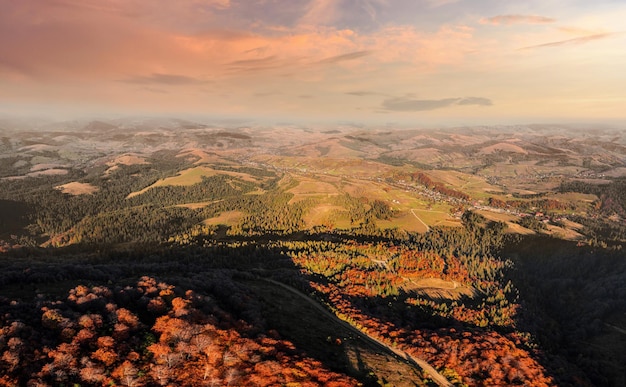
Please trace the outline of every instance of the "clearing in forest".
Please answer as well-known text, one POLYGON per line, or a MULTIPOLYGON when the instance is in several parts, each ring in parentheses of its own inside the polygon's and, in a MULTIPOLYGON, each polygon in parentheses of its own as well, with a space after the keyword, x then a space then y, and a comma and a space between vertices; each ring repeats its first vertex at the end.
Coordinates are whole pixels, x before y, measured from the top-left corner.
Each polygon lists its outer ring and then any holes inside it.
POLYGON ((397 227, 408 232, 413 232, 424 233, 428 231, 428 226, 422 222, 412 214, 410 210, 408 211, 403 211, 399 213, 391 219, 387 220, 376 220, 377 226, 382 229, 393 228, 397 227))
POLYGON ((344 207, 335 205, 325 204, 320 204, 310 209, 308 213, 303 218, 308 228, 312 228, 315 226, 326 226, 341 229, 348 229, 352 226, 350 222, 348 211, 344 207))
POLYGON ((403 289, 408 292, 414 292, 418 294, 426 296, 432 299, 436 299, 459 300, 464 297, 474 298, 477 294, 477 291, 473 287, 464 285, 454 281, 445 280, 438 278, 408 278, 407 276, 406 281, 403 285, 403 289))
POLYGON ((150 164, 145 158, 137 155, 129 154, 125 154, 117 157, 105 164, 110 167, 104 172, 105 177, 106 176, 118 169, 119 169, 119 165, 134 165, 139 164, 141 165, 150 164))
POLYGON ((60 190, 64 193, 72 195, 92 194, 98 191, 98 187, 92 185, 88 183, 72 182, 66 184, 60 185, 54 188, 60 190))
POLYGON ((216 170, 212 168, 204 166, 200 166, 181 171, 177 175, 158 180, 158 181, 153 184, 138 191, 129 194, 126 198, 131 198, 135 196, 143 194, 151 188, 163 186, 187 186, 196 184, 202 182, 202 178, 218 175, 226 175, 250 182, 257 182, 260 180, 249 174, 240 172, 216 170))
POLYGON ((430 227, 437 226, 461 226, 461 222, 457 219, 453 218, 449 213, 449 212, 432 209, 419 209, 415 208, 417 209, 412 209, 413 213, 422 221, 430 227))
POLYGON ((184 186, 196 184, 201 182, 203 177, 209 177, 217 174, 216 171, 211 168, 205 167, 195 167, 180 172, 175 176, 174 176, 159 180, 151 185, 139 191, 133 192, 128 195, 127 198, 131 198, 143 194, 151 188, 162 186, 169 186, 171 185, 184 186))
POLYGON ((301 176, 297 177, 298 184, 294 187, 286 191, 295 195, 294 196, 291 201, 291 203, 311 197, 326 197, 330 195, 338 195, 339 193, 338 189, 333 184, 301 176))
POLYGON ((243 216, 243 212, 239 211, 226 211, 219 214, 221 215, 204 220, 204 224, 209 225, 224 225, 231 226, 237 224, 243 216))

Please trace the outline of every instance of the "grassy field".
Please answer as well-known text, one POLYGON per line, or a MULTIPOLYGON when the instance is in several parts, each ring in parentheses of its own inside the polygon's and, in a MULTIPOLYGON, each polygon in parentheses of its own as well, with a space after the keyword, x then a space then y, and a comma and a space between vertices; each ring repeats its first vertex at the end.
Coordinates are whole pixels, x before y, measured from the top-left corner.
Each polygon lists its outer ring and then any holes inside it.
POLYGON ((514 233, 524 235, 529 235, 536 234, 536 232, 532 230, 526 228, 516 223, 508 222, 507 223, 508 227, 506 231, 508 233, 514 233))
POLYGON ((402 211, 395 217, 389 220, 377 220, 376 222, 378 227, 383 229, 388 228, 398 228, 410 232, 416 232, 423 233, 427 231, 427 229, 424 224, 417 219, 410 211, 402 211))
MULTIPOLYGON (((523 227, 516 223, 515 222, 520 218, 514 215, 483 210, 477 210, 476 212, 484 216, 487 220, 504 222, 507 224, 508 228, 507 232, 511 233, 528 234, 533 234, 536 232, 523 227)), ((547 225, 548 229, 544 232, 546 233, 562 239, 571 240, 578 240, 583 236, 577 232, 582 226, 580 224, 565 220, 563 223, 564 227, 560 227, 552 225, 547 225)))
POLYGON ((347 229, 351 227, 348 211, 343 207, 329 204, 319 204, 311 209, 303 218, 308 228, 316 226, 331 225, 335 228, 343 229, 347 229))
POLYGON ((175 185, 184 186, 196 184, 201 182, 203 176, 209 177, 217 174, 215 170, 207 167, 195 167, 180 172, 175 176, 168 177, 164 179, 159 180, 151 185, 142 189, 142 190, 130 193, 126 198, 131 198, 143 194, 151 188, 155 187, 175 185))
POLYGON ((507 222, 511 222, 515 221, 519 219, 517 216, 505 213, 500 213, 491 211, 483 210, 476 210, 475 212, 483 216, 488 220, 495 221, 507 222))
POLYGON ((363 178, 371 178, 389 175, 399 168, 368 160, 353 158, 310 157, 302 156, 303 157, 290 156, 260 155, 253 158, 257 161, 293 171, 298 171, 302 173, 321 173, 330 176, 334 176, 350 178, 354 177, 363 178))
POLYGON ((498 187, 493 186, 486 182, 484 178, 477 176, 455 171, 447 170, 433 170, 426 173, 431 176, 432 176, 434 180, 439 181, 453 188, 469 194, 473 192, 484 192, 489 190, 498 191, 498 187))
POLYGON ((71 182, 66 184, 55 187, 55 188, 60 190, 64 193, 70 194, 71 195, 92 194, 98 191, 99 188, 88 183, 71 182))
POLYGON ((215 175, 216 171, 210 168, 206 167, 197 167, 181 171, 178 175, 161 180, 152 185, 155 186, 162 186, 175 185, 184 186, 196 184, 201 182, 203 177, 207 177, 215 175))
POLYGON ((243 212, 239 211, 224 211, 219 216, 211 218, 204 220, 205 225, 227 225, 231 226, 236 224, 244 216, 243 212))
POLYGON ((465 297, 473 298, 479 294, 472 286, 467 286, 454 281, 449 281, 438 278, 407 278, 407 280, 402 286, 405 291, 412 292, 438 300, 442 299, 455 300, 459 300, 465 297))
POLYGON ((178 155, 178 157, 194 158, 197 159, 194 164, 215 163, 229 163, 227 159, 214 153, 209 152, 199 149, 192 148, 181 151, 178 155))
POLYGON ((425 223, 430 227, 435 226, 461 226, 460 220, 451 217, 448 211, 443 211, 436 209, 417 209, 413 209, 414 213, 425 223))
POLYGON ((548 225, 548 232, 555 237, 568 240, 578 240, 583 238, 583 236, 575 230, 568 227, 560 227, 552 225, 548 225))
POLYGON ((483 177, 450 170, 434 170, 427 173, 432 176, 434 180, 442 182, 452 189, 468 194, 474 199, 485 200, 495 194, 493 193, 501 193, 502 189, 497 186, 489 184, 483 177))
POLYGON ((286 191, 294 195, 290 202, 292 203, 309 198, 313 198, 324 199, 331 195, 338 195, 340 192, 334 184, 316 179, 303 176, 295 176, 289 181, 290 185, 298 184, 286 191))
POLYGON ((427 226, 457 226, 461 223, 449 215, 450 205, 443 203, 433 203, 407 190, 393 186, 381 181, 314 174, 301 175, 292 173, 285 177, 279 185, 294 195, 290 203, 309 198, 319 199, 319 204, 312 208, 304 217, 307 227, 311 227, 330 224, 334 227, 343 229, 352 227, 347 209, 331 204, 329 197, 346 193, 354 197, 385 201, 397 214, 394 218, 387 220, 376 220, 377 226, 383 229, 388 228, 397 228, 412 232, 427 232, 427 226))
POLYGON ((133 192, 128 195, 127 198, 131 198, 144 193, 151 188, 163 186, 186 186, 196 184, 201 182, 203 177, 208 177, 220 174, 235 177, 245 181, 257 183, 260 180, 249 174, 240 172, 216 170, 206 166, 199 166, 181 171, 176 175, 159 180, 153 184, 139 191, 133 192))
POLYGON ((514 222, 516 222, 520 218, 514 215, 504 213, 500 213, 484 210, 477 210, 476 212, 481 215, 485 217, 488 221, 493 221, 506 222, 507 227, 506 233, 513 233, 525 235, 535 234, 536 232, 532 230, 526 228, 514 222))
POLYGON ((599 199, 596 195, 592 194, 588 194, 573 192, 568 192, 564 193, 555 193, 549 196, 555 199, 566 201, 577 202, 577 201, 589 203, 599 199))

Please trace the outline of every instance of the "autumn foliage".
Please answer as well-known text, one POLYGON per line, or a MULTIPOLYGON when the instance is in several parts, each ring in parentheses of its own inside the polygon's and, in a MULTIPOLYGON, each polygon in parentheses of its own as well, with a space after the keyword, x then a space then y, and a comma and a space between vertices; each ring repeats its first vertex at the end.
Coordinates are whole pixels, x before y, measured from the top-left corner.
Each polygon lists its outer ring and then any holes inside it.
POLYGON ((275 332, 268 334, 235 318, 223 310, 209 297, 180 289, 149 277, 143 277, 133 286, 111 288, 100 286, 89 287, 80 285, 71 290, 65 301, 40 301, 38 313, 27 315, 27 310, 15 302, 3 300, 0 335, 0 386, 27 385, 31 386, 76 385, 107 386, 111 385, 132 386, 272 386, 293 384, 303 386, 354 386, 356 382, 348 377, 328 371, 320 362, 304 356, 290 342, 280 339, 275 332))
POLYGON ((452 256, 445 256, 429 251, 420 251, 390 244, 365 244, 351 243, 330 249, 320 244, 308 254, 301 252, 294 254, 294 261, 309 279, 309 286, 315 290, 322 301, 331 306, 339 317, 380 340, 428 362, 452 381, 471 386, 519 385, 534 386, 546 386, 555 384, 538 360, 541 355, 534 351, 526 335, 515 330, 515 318, 519 305, 514 302, 514 290, 509 283, 502 283, 504 278, 495 274, 504 268, 504 262, 488 257, 482 257, 479 266, 474 266, 470 259, 452 256), (470 284, 479 289, 472 299, 436 300, 410 290, 412 279, 437 278, 461 285, 470 284))

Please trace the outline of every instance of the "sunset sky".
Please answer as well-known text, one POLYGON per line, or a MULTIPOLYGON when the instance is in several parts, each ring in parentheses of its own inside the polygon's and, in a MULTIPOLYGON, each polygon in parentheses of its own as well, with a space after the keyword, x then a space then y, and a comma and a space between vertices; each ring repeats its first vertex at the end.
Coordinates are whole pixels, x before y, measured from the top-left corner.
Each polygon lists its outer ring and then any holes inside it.
POLYGON ((491 0, 0 0, 0 114, 47 114, 59 117, 93 114, 191 114, 225 118, 249 118, 270 121, 341 122, 428 124, 478 124, 534 122, 585 122, 626 121, 626 0, 547 0, 513 1, 491 0))

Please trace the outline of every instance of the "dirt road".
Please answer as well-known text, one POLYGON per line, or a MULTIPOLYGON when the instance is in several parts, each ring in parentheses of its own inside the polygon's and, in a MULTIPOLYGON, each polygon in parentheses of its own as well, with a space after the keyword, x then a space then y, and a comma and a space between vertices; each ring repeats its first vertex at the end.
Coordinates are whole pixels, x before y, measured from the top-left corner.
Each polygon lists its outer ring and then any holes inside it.
POLYGON ((365 338, 373 344, 384 350, 389 351, 424 370, 439 386, 446 387, 452 387, 453 385, 433 367, 424 360, 413 356, 399 349, 393 347, 370 335, 361 331, 345 321, 342 320, 311 298, 303 293, 292 287, 277 281, 259 277, 262 280, 273 284, 279 286, 303 299, 312 305, 327 317, 336 321, 355 333, 365 338))
POLYGON ((415 213, 413 209, 410 210, 413 215, 419 222, 423 224, 426 229, 426 232, 428 232, 430 231, 430 227, 415 213))

